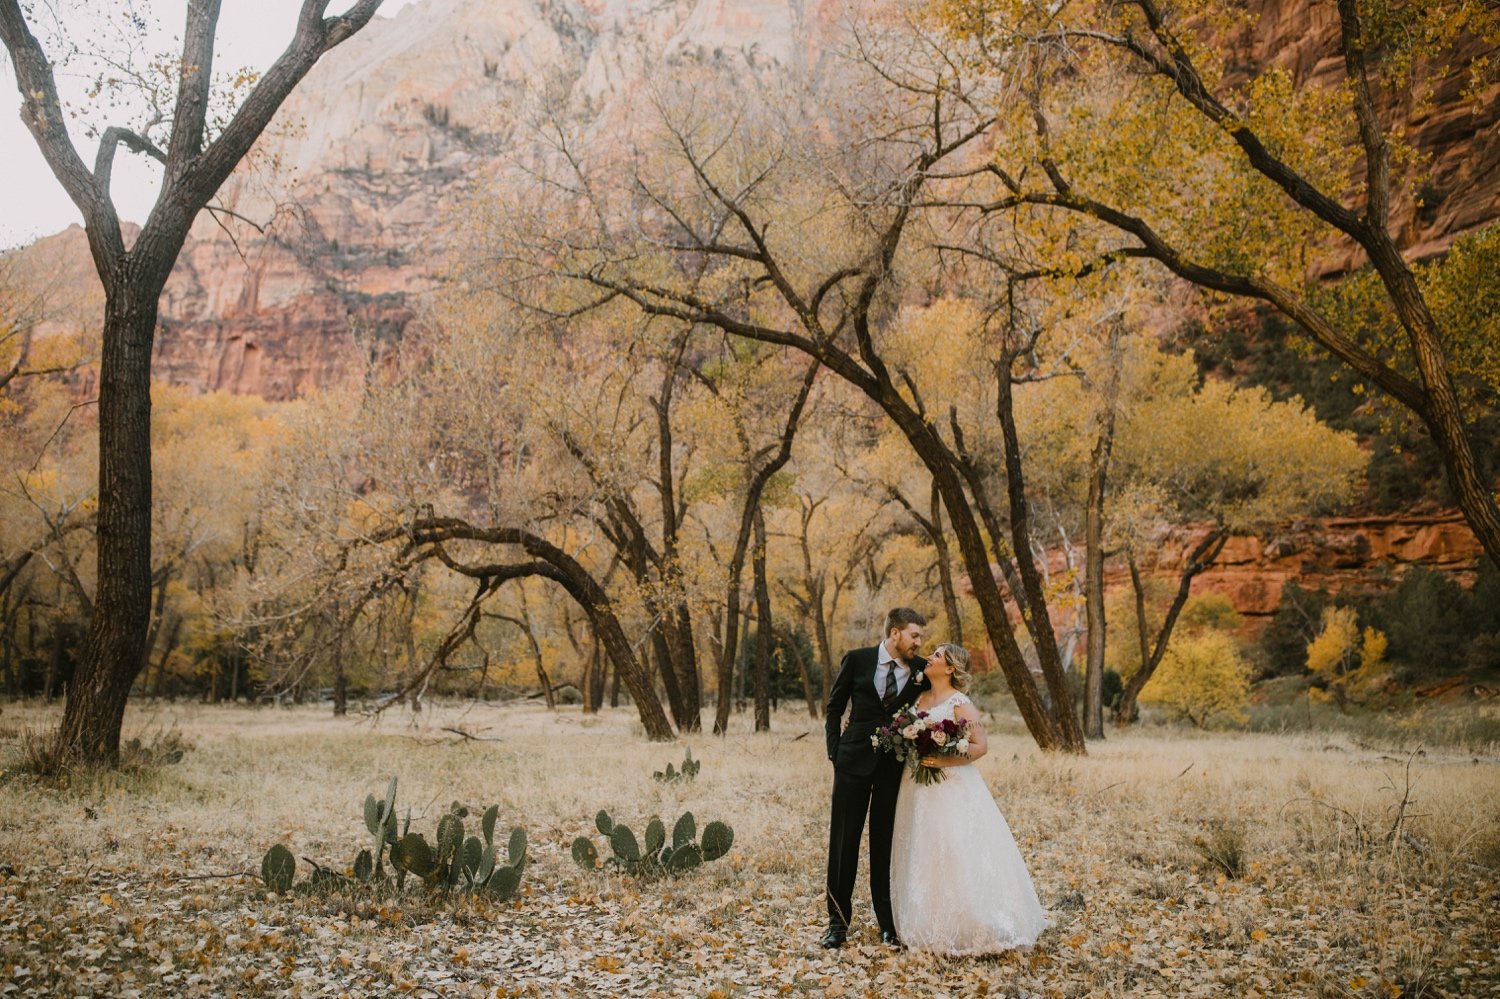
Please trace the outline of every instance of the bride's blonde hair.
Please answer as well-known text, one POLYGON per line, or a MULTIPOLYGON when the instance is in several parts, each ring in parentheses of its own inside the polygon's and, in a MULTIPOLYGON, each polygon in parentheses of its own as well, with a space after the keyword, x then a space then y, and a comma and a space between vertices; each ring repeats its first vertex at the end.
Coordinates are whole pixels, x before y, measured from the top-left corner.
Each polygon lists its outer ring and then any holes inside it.
POLYGON ((951 643, 945 643, 938 646, 937 651, 943 651, 946 662, 952 667, 951 682, 954 688, 961 692, 966 692, 969 687, 972 675, 969 668, 970 658, 968 651, 961 646, 951 643))

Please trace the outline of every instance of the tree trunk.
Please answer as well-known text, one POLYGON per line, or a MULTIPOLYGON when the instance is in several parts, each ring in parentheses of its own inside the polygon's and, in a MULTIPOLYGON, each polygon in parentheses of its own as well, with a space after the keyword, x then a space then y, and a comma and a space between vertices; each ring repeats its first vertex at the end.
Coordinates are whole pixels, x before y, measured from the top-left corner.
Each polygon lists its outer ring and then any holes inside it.
POLYGON ((724 637, 719 651, 717 685, 718 694, 713 731, 716 735, 726 735, 734 694, 734 673, 738 652, 740 605, 739 573, 742 569, 744 554, 743 549, 737 550, 731 561, 724 618, 724 637))
POLYGON ((521 625, 531 647, 535 668, 547 708, 554 711, 556 705, 555 696, 551 682, 546 670, 540 645, 535 633, 524 588, 521 588, 521 625))
POLYGON ((187 8, 169 140, 163 152, 127 130, 106 128, 90 171, 70 139, 50 60, 32 33, 17 0, 0 0, 0 30, 23 100, 22 117, 52 171, 83 216, 93 261, 106 294, 98 396, 99 460, 96 556, 98 588, 87 637, 69 691, 56 745, 65 757, 115 766, 127 697, 143 665, 149 619, 151 534, 150 365, 159 297, 195 217, 252 147, 288 95, 324 53, 366 26, 382 0, 360 0, 340 17, 323 17, 327 2, 305 0, 291 44, 258 81, 211 141, 206 142, 219 0, 191 0, 187 8), (121 142, 138 151, 149 149, 166 164, 161 189, 146 223, 128 252, 110 194, 112 160, 121 142))
MULTIPOLYGON (((682 357, 690 340, 690 332, 685 331, 679 336, 675 357, 664 373, 659 398, 652 400, 658 423, 658 484, 662 521, 662 583, 674 588, 680 583, 674 577, 680 564, 679 543, 679 524, 682 511, 678 506, 674 465, 674 436, 671 421, 671 411, 682 357)), ((673 700, 674 718, 680 731, 691 732, 701 731, 701 698, 690 612, 684 597, 673 600, 664 598, 663 623, 667 641, 668 658, 662 666, 673 674, 677 695, 673 700)))
POLYGON ((240 696, 240 687, 241 675, 244 669, 244 657, 236 650, 229 658, 230 674, 230 703, 237 703, 240 696))
POLYGON ((757 503, 754 513, 753 583, 757 615, 757 637, 754 670, 754 731, 769 731, 770 725, 769 687, 770 683, 770 664, 775 642, 775 634, 766 568, 767 540, 762 508, 757 503))
POLYGON ((1085 605, 1087 636, 1084 711, 1085 737, 1091 739, 1104 739, 1102 699, 1107 627, 1105 612, 1103 528, 1109 465, 1115 429, 1115 408, 1119 379, 1121 330, 1118 325, 1111 331, 1106 364, 1107 369, 1098 434, 1091 456, 1085 527, 1085 605))
POLYGON ((143 651, 143 672, 148 672, 151 658, 161 631, 165 611, 166 595, 172 572, 169 563, 153 572, 153 594, 152 609, 143 651))
POLYGON ((685 716, 680 726, 680 731, 693 732, 701 731, 702 692, 699 675, 691 610, 685 601, 680 601, 671 612, 672 624, 669 634, 671 643, 674 665, 677 670, 685 716))
POLYGON ((69 689, 57 744, 64 755, 113 767, 118 761, 119 743, 128 694, 142 668, 151 607, 151 522, 150 363, 161 283, 127 271, 108 283, 98 395, 99 470, 96 593, 89 631, 69 689))
POLYGON ((1018 432, 1013 407, 1012 357, 1008 354, 997 370, 997 417, 1001 425, 1004 442, 1004 457, 1013 552, 1027 598, 1022 611, 1031 633, 1043 679, 1050 697, 1051 717, 1063 746, 1078 752, 1084 751, 1085 740, 1079 720, 1072 707, 1073 699, 1063 669, 1043 585, 1031 548, 1029 504, 1026 494, 1018 432))
POLYGON ((930 534, 935 550, 939 574, 939 580, 949 632, 949 640, 962 647, 964 643, 963 629, 951 565, 951 555, 943 527, 941 495, 934 480, 931 488, 929 517, 932 529, 930 534))
POLYGON ((620 670, 612 657, 605 655, 606 669, 609 675, 609 699, 611 708, 618 708, 620 703, 620 670))
POLYGON ((168 662, 179 641, 183 622, 182 616, 174 612, 171 616, 171 620, 166 632, 165 643, 158 657, 155 672, 155 678, 151 685, 151 697, 160 699, 165 679, 168 662))
POLYGON ((51 702, 56 696, 62 670, 62 665, 67 641, 71 636, 71 628, 62 622, 57 620, 52 630, 52 640, 43 687, 44 700, 51 702))
POLYGON ((964 479, 931 425, 912 409, 892 386, 885 384, 869 387, 873 398, 892 419, 932 475, 942 498, 993 649, 1025 725, 1040 749, 1086 753, 1081 729, 1071 707, 1072 698, 1064 685, 1063 698, 1049 706, 1044 703, 1019 646, 1005 602, 992 571, 990 555, 964 487, 964 479))
POLYGON ((0 671, 3 671, 5 697, 10 700, 17 699, 20 691, 17 674, 16 661, 16 643, 15 632, 17 627, 19 614, 19 601, 13 600, 13 595, 8 588, 0 588, 0 671))
POLYGON ((1481 472, 1465 422, 1439 332, 1415 278, 1396 245, 1383 230, 1365 245, 1374 267, 1381 276, 1408 338, 1426 393, 1427 410, 1419 414, 1431 432, 1441 454, 1460 509, 1491 560, 1500 566, 1500 513, 1491 484, 1481 472))
POLYGON ((343 650, 344 630, 336 620, 333 624, 336 631, 331 654, 334 673, 333 712, 335 717, 347 716, 347 673, 343 650))
POLYGON ((651 660, 655 663, 666 695, 674 726, 680 731, 689 730, 690 716, 682 693, 673 659, 673 647, 665 617, 666 612, 653 601, 647 601, 648 610, 654 613, 656 620, 650 627, 651 660))
POLYGON ((793 632, 784 627, 781 631, 783 644, 789 649, 797 664, 806 702, 810 717, 815 719, 820 717, 820 709, 821 699, 813 688, 810 669, 793 632))

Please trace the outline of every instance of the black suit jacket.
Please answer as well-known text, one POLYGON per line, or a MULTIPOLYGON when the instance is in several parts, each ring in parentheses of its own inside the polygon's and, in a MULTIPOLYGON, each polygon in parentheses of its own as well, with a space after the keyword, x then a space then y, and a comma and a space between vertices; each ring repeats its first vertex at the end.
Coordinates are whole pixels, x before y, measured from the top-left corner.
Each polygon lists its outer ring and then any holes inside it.
MULTIPOLYGON (((829 695, 825 715, 825 728, 828 756, 837 769, 862 777, 873 773, 882 756, 871 744, 871 738, 877 728, 887 722, 895 711, 912 702, 926 683, 925 678, 919 683, 909 678, 889 710, 883 706, 874 684, 879 646, 851 650, 845 655, 829 695), (850 713, 847 727, 841 727, 846 707, 850 713)), ((925 668, 926 661, 918 656, 907 663, 912 672, 925 668)))

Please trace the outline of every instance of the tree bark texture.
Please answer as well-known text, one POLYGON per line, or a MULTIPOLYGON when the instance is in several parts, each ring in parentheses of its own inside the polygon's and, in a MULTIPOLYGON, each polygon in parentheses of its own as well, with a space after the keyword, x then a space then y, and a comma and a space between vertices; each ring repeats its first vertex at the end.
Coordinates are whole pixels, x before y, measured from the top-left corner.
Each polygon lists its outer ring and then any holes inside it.
POLYGON ((770 730, 770 671, 775 642, 775 632, 766 567, 767 539, 762 507, 758 504, 754 507, 754 544, 752 560, 753 586, 757 618, 755 660, 753 664, 754 690, 754 730, 760 732, 770 730))
POLYGON ((1104 579, 1105 558, 1103 532, 1109 465, 1115 431, 1116 410, 1121 362, 1120 350, 1123 331, 1117 323, 1110 333, 1097 436, 1090 457, 1090 471, 1085 518, 1085 607, 1087 638, 1085 674, 1084 723, 1086 739, 1104 739, 1103 684, 1107 632, 1104 579))

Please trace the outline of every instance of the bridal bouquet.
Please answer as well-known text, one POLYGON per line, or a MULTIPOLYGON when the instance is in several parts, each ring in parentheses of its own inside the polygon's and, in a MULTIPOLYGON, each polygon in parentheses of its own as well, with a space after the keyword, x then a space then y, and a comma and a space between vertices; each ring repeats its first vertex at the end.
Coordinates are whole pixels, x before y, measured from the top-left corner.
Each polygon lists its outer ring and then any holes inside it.
POLYGON ((890 722, 877 729, 870 739, 877 750, 891 753, 908 769, 915 783, 925 785, 940 782, 946 778, 945 768, 921 766, 923 756, 964 755, 968 750, 968 724, 951 719, 933 719, 910 704, 894 714, 890 722))

